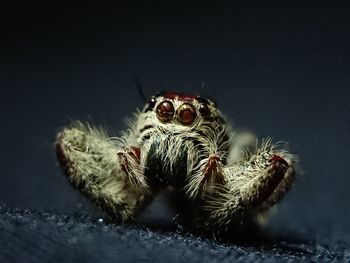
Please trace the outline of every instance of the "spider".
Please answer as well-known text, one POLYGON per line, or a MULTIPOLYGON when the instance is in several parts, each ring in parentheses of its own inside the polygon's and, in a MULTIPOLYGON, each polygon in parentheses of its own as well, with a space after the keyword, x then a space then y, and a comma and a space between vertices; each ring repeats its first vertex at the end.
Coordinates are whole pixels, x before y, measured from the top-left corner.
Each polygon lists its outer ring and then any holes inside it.
POLYGON ((282 148, 280 144, 273 144, 271 139, 265 139, 259 144, 252 133, 238 133, 234 132, 212 99, 199 96, 170 92, 153 95, 141 111, 137 112, 133 121, 129 122, 129 128, 120 138, 109 137, 105 130, 79 122, 75 122, 58 134, 56 142, 56 151, 59 163, 71 184, 89 198, 115 222, 127 222, 134 219, 162 188, 170 187, 179 193, 183 201, 189 208, 190 220, 195 229, 205 232, 213 232, 251 222, 261 221, 273 205, 280 201, 293 182, 295 171, 295 157, 282 148))

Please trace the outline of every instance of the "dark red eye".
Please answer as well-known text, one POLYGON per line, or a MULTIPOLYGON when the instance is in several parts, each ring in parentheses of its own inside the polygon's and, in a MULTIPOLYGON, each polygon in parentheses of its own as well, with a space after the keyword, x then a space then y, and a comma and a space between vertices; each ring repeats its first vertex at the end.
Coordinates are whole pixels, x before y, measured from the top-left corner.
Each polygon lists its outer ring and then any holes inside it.
POLYGON ((182 104, 177 110, 177 115, 181 123, 187 125, 191 124, 195 119, 197 115, 195 110, 192 105, 188 104, 182 104))
POLYGON ((174 114, 174 109, 173 104, 169 101, 164 101, 157 105, 156 111, 158 119, 164 122, 171 120, 174 114))
POLYGON ((207 104, 202 103, 201 105, 200 103, 199 111, 203 117, 207 117, 210 116, 211 113, 209 108, 207 104))

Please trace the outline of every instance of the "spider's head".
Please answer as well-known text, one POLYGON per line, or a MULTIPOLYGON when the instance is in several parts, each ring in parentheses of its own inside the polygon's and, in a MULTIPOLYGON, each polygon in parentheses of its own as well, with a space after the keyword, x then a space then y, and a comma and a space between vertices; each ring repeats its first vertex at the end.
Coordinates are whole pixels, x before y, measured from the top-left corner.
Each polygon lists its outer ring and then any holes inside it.
POLYGON ((172 92, 165 92, 152 96, 142 111, 145 112, 154 111, 159 121, 163 123, 177 122, 183 125, 190 125, 194 123, 200 119, 217 120, 218 118, 221 119, 221 116, 217 109, 216 104, 213 100, 203 97, 195 95, 184 94, 172 92))

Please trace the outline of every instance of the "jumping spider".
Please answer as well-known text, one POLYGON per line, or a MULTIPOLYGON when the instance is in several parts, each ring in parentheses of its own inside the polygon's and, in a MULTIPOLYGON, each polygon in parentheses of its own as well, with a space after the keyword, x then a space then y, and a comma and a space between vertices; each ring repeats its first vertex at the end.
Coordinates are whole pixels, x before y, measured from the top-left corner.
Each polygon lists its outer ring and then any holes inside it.
POLYGON ((121 138, 110 138, 103 129, 76 122, 57 135, 56 148, 59 163, 72 185, 88 197, 114 221, 125 222, 133 219, 163 187, 172 187, 179 192, 184 202, 190 207, 191 221, 196 229, 205 232, 218 231, 249 222, 263 215, 282 198, 291 185, 294 177, 294 156, 273 144, 270 139, 263 140, 259 147, 254 136, 247 133, 234 133, 212 100, 204 97, 168 92, 152 96, 141 112, 137 112, 134 120, 121 138))

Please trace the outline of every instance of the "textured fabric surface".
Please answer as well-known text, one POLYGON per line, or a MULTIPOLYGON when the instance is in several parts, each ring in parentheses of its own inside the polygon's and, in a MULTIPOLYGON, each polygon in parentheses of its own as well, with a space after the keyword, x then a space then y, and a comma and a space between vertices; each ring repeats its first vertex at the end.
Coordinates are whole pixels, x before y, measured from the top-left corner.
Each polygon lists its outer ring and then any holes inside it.
POLYGON ((126 225, 118 226, 107 224, 101 219, 94 219, 83 215, 77 216, 57 215, 49 213, 34 212, 23 210, 9 209, 3 206, 0 210, 0 262, 283 262, 298 262, 302 261, 325 262, 350 262, 350 251, 344 243, 333 241, 327 244, 323 242, 297 239, 289 237, 277 237, 262 235, 240 240, 222 242, 212 239, 205 239, 176 231, 168 231, 152 230, 139 226, 130 226, 126 225))

